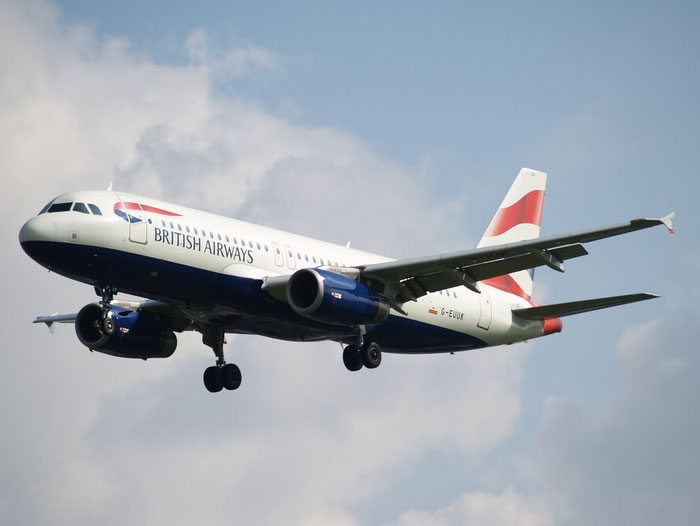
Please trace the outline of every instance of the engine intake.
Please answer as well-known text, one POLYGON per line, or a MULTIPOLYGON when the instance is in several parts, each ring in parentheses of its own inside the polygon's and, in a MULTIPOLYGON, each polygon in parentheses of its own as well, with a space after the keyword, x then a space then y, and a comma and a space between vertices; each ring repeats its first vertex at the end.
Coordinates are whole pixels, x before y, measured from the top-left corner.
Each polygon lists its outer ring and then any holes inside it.
POLYGON ((287 298, 290 305, 297 313, 312 319, 333 324, 349 325, 378 324, 384 322, 388 316, 390 307, 388 303, 365 285, 347 276, 326 270, 320 269, 303 269, 294 273, 289 280, 287 287, 287 298))
POLYGON ((112 306, 108 314, 112 322, 112 331, 105 330, 103 323, 102 308, 99 304, 88 304, 78 312, 75 323, 76 334, 81 343, 91 349, 106 354, 120 357, 145 359, 150 358, 167 358, 173 354, 177 345, 177 338, 171 329, 154 315, 147 312, 139 312, 126 308, 112 306))

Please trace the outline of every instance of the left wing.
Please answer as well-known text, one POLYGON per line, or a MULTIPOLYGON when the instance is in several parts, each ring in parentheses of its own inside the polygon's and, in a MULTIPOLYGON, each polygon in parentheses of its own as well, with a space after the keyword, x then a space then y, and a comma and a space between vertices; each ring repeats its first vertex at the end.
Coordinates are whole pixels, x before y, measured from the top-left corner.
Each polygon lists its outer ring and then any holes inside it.
POLYGON ((659 219, 635 219, 625 223, 567 234, 510 243, 433 256, 368 265, 359 267, 361 276, 383 284, 384 294, 396 309, 401 310, 401 303, 419 298, 427 293, 463 285, 476 292, 480 292, 478 281, 518 271, 546 265, 560 272, 564 272, 563 261, 588 254, 585 248, 580 244, 640 230, 663 224, 673 233, 672 220, 676 212, 659 219))

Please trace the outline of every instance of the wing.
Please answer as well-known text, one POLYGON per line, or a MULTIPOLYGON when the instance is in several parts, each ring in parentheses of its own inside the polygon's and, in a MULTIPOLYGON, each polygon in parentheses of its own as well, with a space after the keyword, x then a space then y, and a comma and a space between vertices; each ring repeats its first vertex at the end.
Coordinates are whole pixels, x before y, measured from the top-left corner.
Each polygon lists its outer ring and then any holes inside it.
MULTIPOLYGON (((156 314, 168 320, 168 325, 178 332, 185 330, 191 325, 191 321, 181 310, 174 306, 164 302, 154 300, 138 301, 131 301, 113 300, 112 305, 116 307, 123 307, 138 311, 147 311, 156 314)), ((75 323, 77 317, 77 313, 67 314, 60 314, 56 313, 50 316, 39 316, 32 323, 42 323, 46 324, 50 331, 54 332, 56 323, 75 323)))
POLYGON ((362 277, 384 284, 384 294, 395 308, 407 301, 414 300, 428 293, 458 286, 464 286, 479 293, 478 281, 544 265, 563 273, 563 261, 588 254, 581 244, 640 230, 663 224, 673 233, 672 219, 676 213, 672 213, 660 219, 637 219, 624 223, 596 229, 585 230, 567 234, 426 257, 375 264, 359 267, 362 277))

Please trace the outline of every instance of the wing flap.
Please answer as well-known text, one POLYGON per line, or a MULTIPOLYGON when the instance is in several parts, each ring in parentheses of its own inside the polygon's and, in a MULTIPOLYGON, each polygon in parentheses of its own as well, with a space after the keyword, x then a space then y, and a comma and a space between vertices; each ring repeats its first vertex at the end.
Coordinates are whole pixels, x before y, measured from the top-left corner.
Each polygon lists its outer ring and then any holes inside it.
POLYGON ((633 294, 577 301, 513 310, 512 313, 526 319, 539 320, 543 320, 547 318, 555 318, 578 314, 635 302, 657 298, 657 295, 646 293, 633 294))

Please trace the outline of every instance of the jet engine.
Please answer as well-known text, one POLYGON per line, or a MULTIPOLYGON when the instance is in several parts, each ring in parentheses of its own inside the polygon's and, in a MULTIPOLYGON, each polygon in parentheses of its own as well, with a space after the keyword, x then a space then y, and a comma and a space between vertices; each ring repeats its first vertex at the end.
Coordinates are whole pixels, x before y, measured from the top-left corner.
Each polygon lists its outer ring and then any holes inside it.
POLYGON ((166 358, 172 355, 177 345, 177 338, 171 329, 154 314, 147 312, 139 312, 127 308, 112 306, 104 320, 102 308, 99 304, 88 304, 78 312, 75 322, 75 328, 78 340, 92 350, 119 357, 144 359, 153 358, 166 358))
POLYGON ((292 308, 298 313, 304 316, 315 320, 338 325, 353 325, 378 324, 385 321, 389 313, 389 304, 365 285, 345 275, 321 269, 303 269, 294 273, 290 278, 287 285, 287 299, 292 308))

